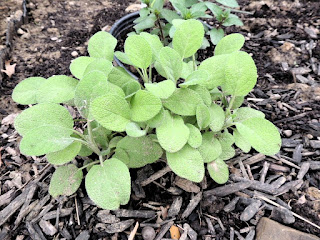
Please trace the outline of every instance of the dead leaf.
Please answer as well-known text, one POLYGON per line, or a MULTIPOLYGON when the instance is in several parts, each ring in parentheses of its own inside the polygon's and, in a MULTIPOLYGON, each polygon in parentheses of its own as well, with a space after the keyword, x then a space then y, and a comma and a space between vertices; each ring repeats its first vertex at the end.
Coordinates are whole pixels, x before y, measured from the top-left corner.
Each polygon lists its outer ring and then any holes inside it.
POLYGON ((2 72, 6 73, 6 76, 7 74, 10 79, 11 77, 15 72, 15 70, 16 64, 10 65, 12 64, 10 64, 12 60, 9 60, 5 61, 5 70, 1 69, 1 73, 2 72))
POLYGON ((180 238, 180 234, 179 229, 177 226, 173 225, 172 225, 170 229, 171 240, 172 239, 178 240, 180 238))

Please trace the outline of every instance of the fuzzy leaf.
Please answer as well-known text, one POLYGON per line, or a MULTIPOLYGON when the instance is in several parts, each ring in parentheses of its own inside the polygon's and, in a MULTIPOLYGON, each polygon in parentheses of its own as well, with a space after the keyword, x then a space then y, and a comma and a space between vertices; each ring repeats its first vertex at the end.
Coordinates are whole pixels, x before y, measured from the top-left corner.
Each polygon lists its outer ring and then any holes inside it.
POLYGON ((259 111, 249 107, 244 107, 237 109, 235 112, 235 116, 236 116, 234 121, 237 122, 242 122, 248 119, 253 118, 265 118, 265 116, 263 112, 259 111))
POLYGON ((55 165, 62 165, 71 161, 77 156, 80 151, 82 144, 79 142, 76 141, 74 142, 64 149, 56 152, 48 153, 46 156, 48 162, 55 165))
POLYGON ((88 50, 90 57, 97 58, 103 58, 112 61, 114 56, 114 50, 117 44, 117 39, 113 37, 110 33, 102 31, 100 31, 93 35, 90 39, 88 45, 88 50))
POLYGON ((123 85, 127 84, 127 83, 132 81, 136 81, 132 76, 128 74, 124 68, 120 67, 113 67, 109 75, 108 76, 108 81, 122 88, 123 86, 123 85))
POLYGON ((168 99, 164 100, 163 101, 163 105, 168 109, 174 113, 177 114, 184 116, 191 116, 196 115, 196 110, 197 106, 203 102, 200 96, 194 91, 190 89, 186 88, 184 89, 176 89, 176 90, 168 99))
POLYGON ((127 166, 119 160, 113 157, 112 159, 105 161, 102 166, 100 165, 96 165, 91 168, 88 173, 85 180, 85 184, 87 192, 91 200, 97 204, 100 207, 105 209, 114 210, 119 208, 120 204, 127 204, 130 198, 131 188, 131 179, 129 171, 127 166))
POLYGON ((122 63, 129 65, 133 65, 133 64, 129 58, 128 55, 123 52, 117 51, 116 50, 115 55, 122 63))
POLYGON ((222 25, 226 27, 234 25, 237 26, 242 26, 244 25, 240 18, 236 15, 232 14, 229 14, 228 18, 224 21, 222 25))
POLYGON ((219 159, 216 160, 210 163, 208 163, 207 168, 210 176, 215 182, 219 184, 223 184, 227 182, 229 178, 229 173, 228 166, 223 160, 219 159))
POLYGON ((116 148, 115 150, 115 154, 112 156, 117 159, 118 159, 128 166, 130 163, 130 159, 128 154, 125 150, 120 148, 116 148))
POLYGON ((251 118, 236 124, 237 129, 244 139, 249 142, 254 149, 263 154, 268 155, 273 155, 279 152, 281 145, 281 138, 278 129, 269 121, 262 118, 251 118))
POLYGON ((41 86, 46 80, 45 78, 39 77, 30 77, 20 82, 14 89, 12 95, 12 99, 17 103, 25 105, 38 103, 36 97, 38 90, 41 86))
POLYGON ((100 124, 107 129, 114 131, 120 132, 125 131, 127 125, 130 121, 130 109, 128 104, 124 98, 118 95, 110 94, 109 95, 105 95, 97 98, 92 102, 90 108, 90 112, 93 116, 96 121, 100 124))
POLYGON ((222 152, 222 148, 220 143, 218 139, 216 138, 212 132, 207 132, 202 135, 202 143, 200 147, 198 149, 205 163, 211 162, 215 160, 220 156, 222 152))
POLYGON ((196 113, 197 123, 200 129, 204 129, 209 126, 209 125, 211 121, 211 117, 209 108, 205 105, 204 104, 200 104, 197 106, 196 113))
POLYGON ((168 152, 176 152, 183 148, 183 147, 187 142, 189 138, 190 133, 189 129, 184 123, 183 119, 179 116, 175 115, 176 116, 171 116, 171 114, 167 111, 165 111, 165 120, 162 125, 158 126, 156 130, 157 137, 160 144, 162 148, 166 150, 168 152))
POLYGON ((162 67, 166 74, 167 78, 175 82, 180 78, 182 71, 183 67, 181 57, 178 52, 173 49, 169 47, 165 47, 160 50, 159 57, 159 61, 162 67))
POLYGON ((217 2, 225 6, 235 8, 239 7, 239 6, 236 0, 216 0, 217 2))
POLYGON ((249 142, 245 140, 239 132, 239 131, 235 129, 233 132, 233 134, 235 141, 235 145, 240 148, 243 152, 247 153, 249 152, 251 148, 251 144, 249 142))
POLYGON ((94 61, 89 64, 86 68, 83 75, 84 76, 89 73, 93 71, 99 71, 105 75, 107 78, 113 67, 112 63, 110 61, 100 58, 102 59, 94 59, 94 61))
POLYGON ((83 176, 83 172, 77 168, 74 164, 69 164, 69 165, 58 167, 52 176, 49 187, 49 192, 52 197, 57 197, 60 195, 64 195, 69 196, 76 192, 78 188, 79 188, 82 181, 83 176))
POLYGON ((211 119, 210 125, 210 129, 214 132, 217 132, 221 130, 224 125, 225 118, 225 114, 224 110, 220 106, 216 104, 212 104, 210 108, 209 108, 211 119))
POLYGON ((190 134, 188 139, 188 143, 191 147, 196 148, 198 148, 202 143, 202 136, 200 130, 198 128, 191 124, 186 124, 186 125, 189 129, 190 130, 190 134))
POLYGON ((146 122, 148 126, 152 128, 156 128, 160 126, 164 121, 165 119, 165 113, 163 109, 163 107, 160 112, 154 117, 146 122))
POLYGON ((222 148, 222 152, 220 156, 219 155, 219 159, 223 160, 227 160, 235 156, 235 151, 232 145, 234 142, 234 137, 229 132, 225 131, 218 137, 218 138, 222 148))
POLYGON ((239 51, 242 47, 244 44, 245 40, 244 36, 238 33, 234 33, 226 36, 221 39, 215 48, 214 53, 215 57, 217 55, 228 54, 239 51))
POLYGON ((188 88, 195 91, 195 92, 199 94, 199 95, 202 99, 205 105, 209 107, 211 106, 212 102, 211 96, 209 91, 206 87, 198 85, 192 85, 194 86, 189 86, 188 88))
POLYGON ((73 76, 74 76, 79 79, 81 79, 82 78, 87 67, 87 66, 95 60, 95 58, 85 56, 81 56, 73 60, 70 65, 70 70, 73 76))
POLYGON ((146 135, 146 131, 145 130, 141 130, 140 126, 138 124, 133 122, 129 122, 126 126, 126 132, 128 136, 133 137, 139 137, 144 136, 146 135))
POLYGON ((233 110, 238 108, 243 104, 244 100, 244 96, 236 96, 231 109, 233 109, 233 110))
POLYGON ((211 42, 213 43, 211 44, 217 45, 219 42, 224 36, 224 30, 222 28, 216 29, 217 28, 212 28, 209 32, 211 42))
POLYGON ((63 103, 68 101, 74 98, 75 94, 75 89, 79 81, 73 78, 63 75, 57 75, 49 78, 40 86, 37 92, 36 97, 38 103, 63 103))
POLYGON ((172 24, 172 21, 175 19, 181 19, 181 16, 176 13, 177 12, 167 9, 163 9, 161 12, 162 17, 167 21, 172 24))
POLYGON ((198 150, 193 148, 188 145, 185 145, 180 151, 173 153, 168 152, 166 153, 168 165, 172 170, 175 173, 179 176, 194 182, 200 182, 203 180, 204 174, 204 165, 203 160, 198 150))
POLYGON ((153 61, 158 58, 158 55, 160 51, 163 47, 163 43, 162 43, 157 35, 153 35, 149 33, 143 32, 139 35, 141 36, 148 42, 151 48, 153 55, 153 61))
POLYGON ((81 148, 78 154, 78 155, 82 157, 87 157, 89 156, 94 152, 86 146, 85 145, 81 145, 81 148))
POLYGON ((162 155, 162 150, 159 144, 153 141, 151 137, 149 136, 144 136, 136 138, 126 136, 118 142, 117 146, 117 150, 119 148, 125 150, 129 157, 129 163, 127 164, 129 168, 138 168, 154 162, 158 160, 162 155))
POLYGON ((150 92, 143 90, 141 90, 136 93, 131 101, 131 119, 136 122, 144 122, 151 119, 159 113, 162 107, 162 105, 161 100, 150 92))
POLYGON ((134 66, 139 68, 146 69, 149 67, 152 61, 152 50, 150 46, 146 40, 141 36, 137 35, 133 35, 131 36, 130 36, 126 39, 124 48, 126 54, 134 66))
POLYGON ((173 44, 173 48, 179 53, 182 58, 187 58, 195 54, 202 44, 204 35, 204 30, 203 26, 201 22, 193 19, 189 19, 181 24, 177 29, 174 34, 172 44, 173 44))
POLYGON ((186 79, 184 83, 180 84, 180 86, 184 86, 199 85, 206 84, 209 78, 208 72, 204 70, 197 70, 193 72, 186 78, 186 79))
POLYGON ((169 80, 167 80, 157 83, 145 83, 145 88, 154 95, 162 99, 166 99, 170 97, 174 92, 176 90, 176 86, 173 81, 169 80))
POLYGON ((15 128, 20 135, 24 136, 29 132, 36 128, 43 127, 54 129, 57 127, 68 129, 69 136, 72 134, 73 120, 68 110, 60 105, 52 103, 45 103, 43 104, 39 104, 24 110, 21 114, 16 117, 14 124, 15 128))
POLYGON ((191 61, 187 62, 189 63, 184 62, 182 63, 183 65, 181 76, 181 78, 185 79, 194 71, 193 66, 193 62, 191 61))

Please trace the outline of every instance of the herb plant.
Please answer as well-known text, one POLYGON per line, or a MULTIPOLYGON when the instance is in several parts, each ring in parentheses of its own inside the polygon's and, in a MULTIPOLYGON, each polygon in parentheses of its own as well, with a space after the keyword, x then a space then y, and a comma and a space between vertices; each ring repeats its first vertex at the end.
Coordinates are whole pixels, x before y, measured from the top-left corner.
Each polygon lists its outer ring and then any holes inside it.
MULTIPOLYGON (((174 7, 175 11, 165 8, 164 7, 164 0, 140 0, 146 6, 140 10, 140 17, 134 21, 135 25, 134 28, 138 34, 139 33, 147 29, 151 29, 151 33, 159 36, 162 42, 166 42, 168 36, 172 37, 177 26, 181 21, 178 20, 199 19, 210 19, 214 17, 217 21, 216 26, 210 29, 204 24, 206 34, 210 36, 211 42, 215 45, 225 36, 223 27, 234 26, 242 26, 243 24, 239 17, 231 12, 238 12, 247 13, 236 9, 239 6, 236 0, 215 0, 219 5, 208 1, 190 0, 170 0, 171 5, 174 7)), ((202 48, 207 48, 210 44, 207 39, 207 38, 203 38, 202 48)))
POLYGON ((141 84, 130 76, 123 68, 112 66, 112 61, 117 40, 107 32, 98 32, 89 40, 88 47, 89 56, 81 56, 71 62, 70 69, 75 78, 62 75, 53 76, 47 79, 40 77, 31 77, 24 80, 15 87, 12 97, 18 103, 32 106, 23 111, 15 120, 15 128, 22 137, 19 148, 23 154, 31 156, 46 155, 48 162, 57 166, 50 183, 49 192, 54 197, 61 195, 71 195, 79 188, 85 171, 85 187, 89 196, 98 206, 108 209, 115 209, 129 201, 131 189, 130 168, 139 168, 163 158, 177 175, 195 182, 201 182, 207 169, 213 180, 222 185, 228 180, 229 172, 225 161, 235 156, 234 144, 244 152, 249 152, 251 148, 267 155, 274 155, 280 150, 281 140, 277 128, 265 118, 263 113, 248 107, 241 107, 244 97, 252 90, 257 80, 257 69, 250 55, 240 50, 244 43, 244 37, 239 34, 232 34, 223 38, 216 47, 213 56, 202 62, 196 62, 194 55, 201 46, 204 33, 203 24, 195 19, 184 20, 177 28, 172 39, 172 47, 164 47, 158 36, 145 33, 129 36, 125 42, 124 52, 118 54, 124 62, 135 67, 143 80, 141 84), (164 81, 156 82, 152 73, 154 66, 163 77, 164 81), (92 156, 90 161, 82 161, 83 156, 92 156))

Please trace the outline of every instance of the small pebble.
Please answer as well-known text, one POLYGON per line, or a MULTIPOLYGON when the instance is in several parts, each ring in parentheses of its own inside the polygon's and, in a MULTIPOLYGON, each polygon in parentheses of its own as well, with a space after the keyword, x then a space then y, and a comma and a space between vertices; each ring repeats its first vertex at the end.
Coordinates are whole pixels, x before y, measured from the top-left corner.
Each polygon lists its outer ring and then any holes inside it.
POLYGON ((313 139, 313 135, 309 134, 305 135, 308 137, 306 138, 313 139))
POLYGON ((292 130, 284 130, 283 132, 286 137, 291 137, 292 135, 292 130))
POLYGON ((74 51, 70 54, 74 57, 77 57, 78 56, 78 52, 76 51, 74 51))
POLYGON ((142 238, 145 240, 152 240, 154 239, 156 235, 155 231, 152 227, 148 226, 147 226, 143 228, 142 231, 142 238))
POLYGON ((58 40, 58 37, 52 37, 51 40, 54 41, 58 40))

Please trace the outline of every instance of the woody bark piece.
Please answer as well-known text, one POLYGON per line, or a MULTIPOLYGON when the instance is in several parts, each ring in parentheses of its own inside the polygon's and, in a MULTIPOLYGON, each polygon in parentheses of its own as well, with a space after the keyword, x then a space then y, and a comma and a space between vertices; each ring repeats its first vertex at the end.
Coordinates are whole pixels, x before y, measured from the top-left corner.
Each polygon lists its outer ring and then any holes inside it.
POLYGON ((112 224, 108 225, 105 230, 106 232, 110 234, 115 233, 122 232, 131 226, 135 221, 136 220, 131 219, 129 220, 128 220, 112 224))
POLYGON ((309 161, 310 165, 310 169, 313 170, 320 170, 320 161, 309 161))
MULTIPOLYGON (((61 209, 59 213, 60 218, 61 217, 65 217, 68 216, 73 212, 74 208, 67 208, 65 209, 61 209)), ((57 210, 55 210, 47 213, 43 216, 43 220, 46 220, 55 219, 57 214, 57 210)))
POLYGON ((267 157, 263 154, 259 153, 259 154, 253 156, 247 159, 243 162, 244 165, 249 164, 247 165, 251 165, 253 164, 261 161, 265 159, 267 157))
POLYGON ((240 197, 236 197, 230 201, 230 203, 226 205, 223 209, 225 212, 230 212, 234 210, 236 206, 236 205, 238 202, 240 197))
POLYGON ((171 171, 170 167, 168 166, 164 168, 155 173, 145 180, 141 182, 141 186, 145 186, 149 184, 154 181, 163 176, 167 173, 171 171))
POLYGON ((271 194, 274 194, 276 191, 270 184, 262 183, 258 181, 254 180, 248 180, 241 177, 235 176, 236 175, 231 175, 230 178, 235 181, 245 183, 251 184, 248 187, 248 188, 271 194))
POLYGON ((297 180, 289 182, 284 185, 278 189, 277 190, 275 194, 276 195, 281 195, 287 192, 292 189, 296 189, 296 190, 303 184, 303 180, 299 179, 301 180, 297 180))
POLYGON ((197 240, 197 233, 191 228, 189 224, 185 223, 183 226, 184 230, 187 231, 188 237, 189 235, 190 240, 197 240))
POLYGON ((167 232, 173 224, 175 222, 171 221, 161 227, 160 231, 154 240, 161 240, 163 237, 167 232))
POLYGON ((170 207, 168 211, 168 217, 174 217, 178 215, 181 209, 182 204, 183 200, 183 198, 179 196, 180 197, 176 197, 170 207))
POLYGON ((297 176, 297 179, 303 179, 303 178, 308 171, 310 167, 310 163, 308 162, 303 162, 301 165, 300 169, 297 176))
POLYGON ((26 222, 26 227, 30 235, 31 239, 36 240, 46 240, 45 236, 43 234, 40 229, 37 225, 38 224, 34 224, 30 222, 26 222))
POLYGON ((275 188, 276 189, 280 188, 286 181, 286 177, 282 176, 283 177, 279 177, 278 179, 271 183, 271 186, 275 188))
POLYGON ((197 206, 201 200, 202 198, 202 192, 200 192, 192 198, 189 203, 187 207, 183 213, 182 214, 181 218, 183 219, 188 217, 197 206))
POLYGON ((39 202, 39 200, 37 199, 28 206, 22 210, 22 208, 19 214, 19 219, 17 218, 15 222, 15 226, 14 230, 15 229, 19 226, 19 224, 24 217, 28 215, 26 214, 29 214, 39 202))
POLYGON ((245 180, 237 183, 234 183, 226 185, 209 190, 204 192, 204 197, 209 197, 207 196, 213 195, 221 197, 223 197, 231 194, 248 188, 252 185, 252 182, 253 181, 242 178, 240 178, 245 180))
POLYGON ((263 165, 262 172, 261 170, 260 180, 258 180, 262 183, 266 182, 265 181, 266 176, 270 165, 270 162, 269 164, 266 160, 263 165))
POLYGON ((57 233, 57 229, 48 221, 42 220, 39 222, 39 225, 44 233, 49 236, 52 236, 57 233))
POLYGON ((30 221, 36 217, 42 208, 50 198, 50 195, 49 194, 47 195, 38 202, 38 203, 32 210, 28 215, 26 218, 26 221, 30 221))
POLYGON ((260 200, 256 200, 258 201, 255 201, 249 205, 245 208, 240 216, 240 220, 245 221, 249 221, 258 211, 262 203, 260 200))
POLYGON ((119 209, 114 211, 113 211, 116 216, 117 217, 122 218, 120 217, 135 218, 152 218, 157 215, 155 211, 147 210, 133 210, 119 209))
POLYGON ((14 197, 15 193, 15 189, 14 191, 13 189, 9 191, 0 196, 0 207, 4 205, 6 205, 10 203, 14 197))

